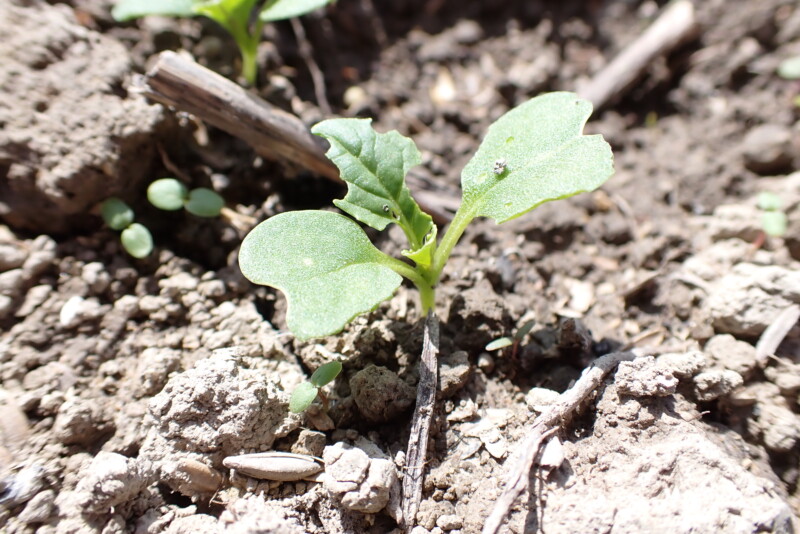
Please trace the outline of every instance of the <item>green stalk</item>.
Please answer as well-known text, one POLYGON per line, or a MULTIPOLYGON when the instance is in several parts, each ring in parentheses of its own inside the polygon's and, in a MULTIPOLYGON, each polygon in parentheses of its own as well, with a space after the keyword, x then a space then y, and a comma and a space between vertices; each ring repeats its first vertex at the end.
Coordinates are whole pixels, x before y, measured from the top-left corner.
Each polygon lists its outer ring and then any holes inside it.
POLYGON ((474 213, 476 209, 471 207, 464 210, 464 203, 459 208, 435 251, 429 277, 431 285, 438 283, 442 271, 451 254, 452 250, 468 226, 474 218, 474 213))
POLYGON ((259 19, 255 23, 254 29, 252 34, 248 33, 246 27, 240 27, 232 25, 228 27, 230 32, 238 46, 242 57, 242 74, 246 81, 251 87, 255 87, 257 82, 257 50, 263 28, 264 22, 259 19))
POLYGON ((412 282, 417 288, 420 294, 420 298, 423 315, 427 314, 428 310, 434 309, 435 301, 435 290, 425 277, 417 269, 406 263, 390 256, 384 255, 385 265, 412 282))

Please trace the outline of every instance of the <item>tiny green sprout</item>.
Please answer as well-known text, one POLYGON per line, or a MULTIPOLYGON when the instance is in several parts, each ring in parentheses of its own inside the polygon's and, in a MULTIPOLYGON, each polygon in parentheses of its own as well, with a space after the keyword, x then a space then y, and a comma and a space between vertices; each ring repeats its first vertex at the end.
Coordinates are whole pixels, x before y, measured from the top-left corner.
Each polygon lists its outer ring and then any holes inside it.
POLYGON ((298 385, 292 393, 290 400, 289 407, 290 411, 294 413, 300 413, 304 411, 311 405, 318 395, 322 398, 324 406, 327 410, 327 399, 322 393, 321 388, 335 379, 340 373, 342 369, 342 364, 337 361, 331 361, 324 364, 317 369, 312 375, 309 380, 298 385))
POLYGON ((153 242, 152 237, 148 229, 144 226, 138 223, 133 223, 122 231, 120 238, 123 246, 130 255, 138 259, 144 258, 152 252, 153 246, 153 242))
POLYGON ((490 351, 494 351, 502 349, 512 345, 514 341, 509 337, 503 337, 495 339, 486 345, 485 350, 490 351))
POLYGON ((134 222, 134 213, 128 204, 116 197, 111 197, 102 203, 100 209, 101 215, 107 225, 114 230, 121 231, 120 240, 123 247, 130 255, 138 259, 145 257, 151 253, 153 248, 152 236, 147 228, 140 224, 134 222))
POLYGON ((794 56, 782 61, 779 65, 777 72, 780 77, 789 80, 800 80, 800 56, 794 56))
POLYGON ((582 135, 582 130, 593 109, 590 103, 567 91, 540 95, 507 112, 491 126, 480 147, 461 173, 462 203, 440 241, 432 217, 419 208, 404 181, 410 168, 421 163, 421 156, 413 141, 396 132, 376 133, 369 119, 328 119, 314 126, 312 132, 327 139, 331 145, 326 155, 336 164, 349 188, 346 195, 333 203, 350 217, 326 211, 298 211, 281 213, 259 224, 245 237, 239 252, 239 262, 243 275, 253 282, 283 291, 288 301, 287 324, 298 340, 337 334, 355 316, 374 310, 383 301, 391 297, 405 277, 419 289, 422 316, 435 306, 435 289, 450 254, 472 219, 489 216, 499 224, 516 218, 544 203, 597 189, 613 174, 613 154, 601 135, 582 135), (376 248, 356 221, 379 230, 396 223, 408 239, 408 249, 402 253, 408 262, 388 255, 376 248))
POLYGON ((182 208, 189 194, 188 190, 185 185, 176 179, 172 178, 164 178, 153 181, 148 187, 147 192, 148 201, 154 206, 160 209, 168 211, 178 210, 182 208))
POLYGON ((524 338, 530 331, 535 324, 535 320, 529 320, 524 323, 523 326, 518 329, 512 337, 502 337, 492 341, 486 345, 485 350, 490 351, 500 350, 507 347, 512 346, 512 358, 515 358, 520 344, 524 338))
POLYGON ((319 388, 323 387, 335 379, 340 373, 342 369, 342 363, 337 361, 331 361, 333 362, 328 362, 319 367, 312 375, 309 380, 311 384, 319 388))
POLYGON ((210 218, 219 216, 221 211, 224 206, 224 201, 221 196, 212 190, 207 188, 197 188, 190 191, 184 207, 188 212, 200 217, 210 218))
POLYGON ((215 21, 228 31, 238 46, 242 57, 242 73, 249 85, 255 85, 257 74, 257 50, 260 41, 264 23, 295 17, 308 13, 331 2, 331 0, 149 0, 119 0, 112 10, 112 16, 118 21, 125 21, 149 15, 157 15, 181 17, 205 16, 215 21), (251 22, 251 15, 257 7, 258 16, 251 22))
POLYGON ((104 201, 101 206, 101 215, 105 222, 111 229, 119 231, 123 230, 129 226, 134 220, 134 212, 127 203, 116 197, 111 197, 104 201))
POLYGON ((787 215, 781 209, 781 200, 775 193, 767 192, 761 192, 758 196, 758 207, 763 211, 762 216, 762 230, 768 235, 774 237, 782 237, 786 233, 788 225, 787 215))
POLYGON ((218 194, 209 188, 198 188, 190 190, 175 178, 162 178, 151 183, 147 191, 147 196, 150 203, 160 209, 170 211, 179 210, 182 206, 189 212, 196 216, 209 218, 219 216, 224 204, 224 199, 218 194))

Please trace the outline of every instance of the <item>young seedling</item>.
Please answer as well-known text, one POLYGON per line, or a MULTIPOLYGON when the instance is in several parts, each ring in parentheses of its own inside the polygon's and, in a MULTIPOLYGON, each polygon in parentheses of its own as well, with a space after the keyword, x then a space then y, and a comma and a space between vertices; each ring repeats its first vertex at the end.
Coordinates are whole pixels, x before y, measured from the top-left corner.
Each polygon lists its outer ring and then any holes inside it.
POLYGON ((146 227, 134 221, 134 212, 125 202, 116 197, 111 197, 101 204, 101 216, 109 227, 114 230, 121 231, 120 240, 123 247, 130 255, 138 259, 144 258, 152 252, 153 246, 152 236, 146 227))
POLYGON ((229 32, 239 48, 242 58, 242 74, 249 85, 254 86, 257 78, 257 49, 260 41, 264 23, 296 17, 310 12, 331 2, 333 0, 268 0, 264 1, 254 0, 121 0, 113 7, 112 16, 118 21, 124 21, 150 15, 159 15, 181 17, 205 16, 215 21, 229 32), (251 16, 258 5, 258 15, 251 24, 251 16))
POLYGON ((311 131, 331 142, 327 155, 337 166, 348 185, 346 197, 333 203, 358 221, 380 231, 392 223, 400 225, 410 244, 403 254, 413 265, 379 251, 356 222, 346 216, 326 211, 298 211, 281 213, 259 224, 245 237, 238 256, 242 274, 255 283, 283 290, 288 301, 287 324, 299 340, 338 333, 354 316, 374 310, 381 302, 391 297, 405 276, 419 289, 423 317, 435 304, 435 288, 453 248, 471 221, 477 217, 490 217, 500 224, 520 216, 543 203, 594 190, 613 174, 613 156, 609 145, 598 135, 584 136, 581 131, 592 110, 591 104, 566 91, 539 95, 506 113, 492 125, 477 152, 462 172, 462 203, 441 241, 430 216, 422 211, 411 196, 404 179, 408 170, 422 160, 413 142, 397 132, 375 133, 368 119, 330 119, 317 124, 311 131))
MULTIPOLYGON (((202 217, 215 217, 219 215, 224 206, 224 200, 215 192, 206 188, 197 188, 190 191, 181 183, 173 178, 158 179, 149 185, 147 192, 148 200, 156 207, 163 210, 171 211, 183 208, 194 215, 202 217)), ((102 203, 100 209, 102 218, 111 229, 121 231, 120 240, 123 247, 131 256, 140 259, 149 255, 153 249, 153 239, 151 233, 144 225, 134 222, 134 213, 128 204, 116 197, 111 197, 102 203)))
POLYGON ((490 351, 500 350, 511 346, 511 358, 515 360, 520 343, 529 332, 535 324, 534 319, 526 322, 516 331, 512 337, 502 337, 494 340, 486 345, 485 350, 490 351))
MULTIPOLYGON (((784 79, 792 81, 797 85, 798 81, 800 81, 800 56, 794 56, 782 61, 779 65, 777 71, 778 75, 784 79)), ((793 103, 796 107, 800 107, 800 95, 795 95, 793 99, 793 103)))
POLYGON ((173 178, 162 178, 151 183, 147 191, 147 196, 150 203, 161 210, 173 211, 185 208, 189 213, 201 217, 211 218, 219 216, 224 204, 224 199, 210 188, 196 188, 190 191, 185 185, 173 178))
POLYGON ((328 410, 328 401, 321 388, 335 379, 340 373, 342 369, 342 364, 337 361, 331 361, 324 364, 317 369, 311 376, 308 381, 302 383, 296 387, 291 396, 289 406, 290 411, 294 413, 300 413, 306 410, 318 396, 322 399, 324 410, 328 410))
POLYGON ((786 214, 781 209, 781 200, 775 193, 767 192, 761 192, 758 196, 758 206, 762 211, 762 229, 765 234, 774 237, 781 237, 786 234, 788 222, 786 214))

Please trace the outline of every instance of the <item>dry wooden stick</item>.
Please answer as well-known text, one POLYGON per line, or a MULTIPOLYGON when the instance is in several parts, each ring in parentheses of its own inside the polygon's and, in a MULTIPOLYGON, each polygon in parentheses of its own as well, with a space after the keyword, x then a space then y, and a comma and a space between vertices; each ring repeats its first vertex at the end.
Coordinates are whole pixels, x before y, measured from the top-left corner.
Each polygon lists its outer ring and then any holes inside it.
POLYGON ((516 500, 528 486, 530 471, 534 462, 547 437, 567 423, 577 409, 600 384, 606 375, 614 369, 620 362, 632 360, 644 354, 641 350, 635 349, 630 351, 610 353, 597 359, 592 365, 586 369, 573 387, 561 394, 558 401, 536 419, 526 438, 520 443, 514 456, 509 462, 510 466, 505 480, 503 492, 485 523, 482 532, 484 534, 496 534, 516 500))
POLYGON ((578 90, 578 94, 591 102, 597 110, 626 92, 655 58, 666 54, 695 35, 699 27, 696 20, 693 4, 690 0, 677 0, 668 6, 665 10, 643 34, 631 43, 586 85, 578 90))
POLYGON ((209 70, 186 57, 170 51, 161 52, 155 65, 146 76, 138 81, 135 87, 152 100, 194 114, 199 118, 244 140, 259 154, 271 160, 289 161, 331 179, 338 180, 338 169, 325 157, 319 142, 298 118, 267 103, 233 82, 209 70))
MULTIPOLYGON (((275 107, 231 81, 211 71, 182 55, 167 51, 161 53, 154 67, 143 77, 134 82, 133 88, 156 102, 187 112, 245 141, 259 154, 271 160, 288 161, 341 184, 338 170, 325 156, 325 141, 312 134, 299 118, 275 107)), ((407 181, 413 193, 430 192, 436 194, 419 195, 418 204, 440 224, 445 224, 453 218, 447 207, 460 196, 449 188, 409 174, 407 181)))
POLYGON ((403 480, 403 498, 402 502, 403 522, 408 533, 413 529, 422 494, 423 476, 426 462, 429 431, 432 419, 438 384, 439 322, 433 311, 429 311, 425 321, 423 339, 423 346, 420 363, 416 404, 406 456, 406 468, 403 480))

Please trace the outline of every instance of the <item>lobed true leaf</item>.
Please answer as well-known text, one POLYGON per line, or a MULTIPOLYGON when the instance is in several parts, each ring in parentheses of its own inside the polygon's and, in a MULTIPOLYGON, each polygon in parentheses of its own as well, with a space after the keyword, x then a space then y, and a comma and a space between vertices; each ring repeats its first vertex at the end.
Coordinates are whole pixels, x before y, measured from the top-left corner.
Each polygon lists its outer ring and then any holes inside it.
POLYGON ((287 322, 289 327, 298 338, 305 339, 338 333, 355 316, 373 310, 383 301, 391 297, 403 279, 386 265, 391 259, 374 247, 362 229, 351 219, 335 213, 320 211, 296 211, 279 214, 259 224, 244 239, 239 254, 239 262, 243 275, 255 283, 274 287, 284 292, 288 301, 287 322))
POLYGON ((610 146, 598 135, 584 136, 581 131, 592 111, 591 104, 569 92, 554 92, 532 99, 509 111, 489 127, 488 133, 474 156, 462 171, 463 204, 465 209, 476 216, 490 217, 501 223, 520 216, 543 203, 596 189, 613 174, 613 158, 610 146))
POLYGON ((312 128, 312 132, 329 140, 330 147, 326 155, 339 169, 343 180, 347 183, 348 191, 343 199, 334 201, 335 205, 359 221, 381 231, 390 223, 398 223, 406 234, 415 260, 423 263, 429 260, 433 241, 429 237, 434 227, 431 216, 423 212, 411 195, 404 179, 409 169, 421 162, 421 155, 412 140, 394 131, 379 134, 371 126, 371 119, 330 119, 317 124, 312 128), (427 246, 427 252, 419 252, 427 246))

